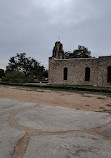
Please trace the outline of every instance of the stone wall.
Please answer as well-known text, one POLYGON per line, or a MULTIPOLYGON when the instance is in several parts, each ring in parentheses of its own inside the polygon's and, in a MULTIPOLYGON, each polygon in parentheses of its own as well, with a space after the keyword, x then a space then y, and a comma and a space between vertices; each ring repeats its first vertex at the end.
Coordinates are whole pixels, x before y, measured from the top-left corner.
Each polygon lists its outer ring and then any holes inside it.
POLYGON ((111 86, 111 82, 107 82, 108 72, 108 66, 111 66, 111 56, 104 56, 106 57, 92 58, 83 59, 85 58, 66 59, 58 59, 51 57, 49 59, 49 83, 52 84, 59 84, 76 85, 91 85, 100 86, 104 86, 108 87, 111 86), (90 68, 90 81, 85 81, 85 68, 88 67, 90 68), (68 70, 68 76, 67 80, 64 80, 64 68, 67 68, 68 70))

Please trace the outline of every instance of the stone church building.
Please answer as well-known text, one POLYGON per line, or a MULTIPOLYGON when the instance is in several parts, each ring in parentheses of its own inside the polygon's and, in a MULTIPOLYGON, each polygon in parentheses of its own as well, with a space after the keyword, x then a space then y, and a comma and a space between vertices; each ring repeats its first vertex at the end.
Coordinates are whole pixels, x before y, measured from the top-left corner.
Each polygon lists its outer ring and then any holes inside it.
POLYGON ((52 84, 56 84, 75 85, 90 85, 99 86, 110 87, 111 85, 111 56, 102 56, 98 58, 79 58, 65 59, 64 51, 63 50, 63 46, 60 42, 56 42, 54 48, 53 47, 52 57, 49 58, 49 83, 52 84))

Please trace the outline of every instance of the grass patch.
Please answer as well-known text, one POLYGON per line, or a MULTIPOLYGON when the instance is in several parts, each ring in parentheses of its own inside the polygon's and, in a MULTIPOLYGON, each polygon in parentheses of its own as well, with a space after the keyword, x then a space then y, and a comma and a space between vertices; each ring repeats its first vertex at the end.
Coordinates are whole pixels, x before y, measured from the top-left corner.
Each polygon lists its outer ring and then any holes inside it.
POLYGON ((105 99, 107 98, 101 97, 97 97, 97 99, 105 99))
POLYGON ((111 104, 107 104, 106 106, 111 107, 111 104))
POLYGON ((102 112, 111 114, 111 110, 108 110, 103 107, 100 107, 101 111, 97 110, 99 111, 94 111, 97 112, 102 112))
POLYGON ((88 107, 91 105, 84 105, 88 107))
POLYGON ((110 114, 111 114, 111 110, 106 110, 102 111, 110 114))
POLYGON ((93 96, 86 95, 82 95, 85 97, 91 97, 93 96))
MULTIPOLYGON (((26 84, 20 85, 13 85, 15 84, 11 85, 7 84, 8 85, 4 84, 0 84, 1 87, 1 85, 7 87, 7 86, 10 87, 8 86, 13 87, 11 86, 18 88, 22 88, 20 87, 25 88, 29 88, 33 90, 31 91, 37 91, 37 89, 41 89, 41 91, 44 90, 49 90, 57 92, 59 91, 60 92, 64 92, 75 93, 82 94, 84 95, 85 93, 90 94, 102 95, 106 96, 111 97, 111 93, 109 92, 100 92, 102 91, 98 92, 90 91, 86 90, 82 89, 84 90, 78 89, 69 89, 71 88, 67 89, 62 88, 65 87, 94 87, 92 86, 86 86, 82 85, 84 86, 80 85, 82 86, 78 85, 80 86, 76 85, 75 86, 73 85, 54 85, 54 87, 49 85, 49 87, 46 83, 46 86, 43 86, 31 84, 25 85, 26 84)), ((87 97, 92 97, 88 95, 87 97)), ((85 95, 84 97, 86 97, 85 95)))
POLYGON ((106 110, 104 107, 98 107, 101 109, 106 110))
POLYGON ((52 84, 52 86, 59 87, 57 86, 62 87, 74 87, 83 88, 87 88, 100 89, 109 89, 110 91, 111 87, 103 87, 90 85, 72 85, 58 84, 52 84))

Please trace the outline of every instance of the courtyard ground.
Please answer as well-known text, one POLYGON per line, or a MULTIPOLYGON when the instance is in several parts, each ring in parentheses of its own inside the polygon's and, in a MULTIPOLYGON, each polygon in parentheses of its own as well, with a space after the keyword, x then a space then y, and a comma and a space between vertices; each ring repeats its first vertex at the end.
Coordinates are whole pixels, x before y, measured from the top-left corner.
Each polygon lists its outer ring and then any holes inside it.
POLYGON ((0 158, 10 158, 8 157, 17 158, 67 158, 110 158, 111 156, 111 98, 106 96, 101 95, 89 94, 81 94, 66 92, 54 91, 38 89, 34 91, 28 88, 18 88, 14 87, 0 86, 0 158), (103 112, 96 112, 98 111, 105 111, 103 112))

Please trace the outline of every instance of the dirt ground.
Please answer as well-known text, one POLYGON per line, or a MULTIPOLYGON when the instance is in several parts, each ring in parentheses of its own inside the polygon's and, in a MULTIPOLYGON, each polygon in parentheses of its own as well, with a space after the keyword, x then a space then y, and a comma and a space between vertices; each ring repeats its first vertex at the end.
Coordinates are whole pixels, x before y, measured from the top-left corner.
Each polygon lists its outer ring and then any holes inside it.
POLYGON ((96 111, 103 111, 104 109, 109 110, 111 110, 111 107, 106 105, 111 104, 111 98, 107 97, 106 98, 98 96, 89 96, 87 95, 74 93, 66 92, 51 91, 43 90, 38 89, 38 91, 31 90, 31 89, 12 87, 0 86, 0 98, 8 98, 18 100, 20 101, 31 102, 48 105, 53 105, 66 107, 75 109, 79 110, 96 111))
POLYGON ((38 158, 45 157, 87 157, 88 154, 90 158, 91 157, 99 157, 104 158, 106 154, 108 158, 110 158, 111 153, 110 149, 111 143, 111 121, 111 115, 107 113, 94 113, 88 111, 100 111, 111 112, 111 98, 106 96, 90 94, 81 94, 72 92, 54 91, 44 89, 35 89, 19 87, 5 86, 0 86, 0 132, 0 151, 1 155, 0 158, 6 158, 10 157, 14 158, 29 157, 38 158), (66 107, 67 108, 56 107, 58 106, 66 107), (71 110, 75 108, 77 110, 71 110), (80 111, 85 110, 87 111, 80 111))

